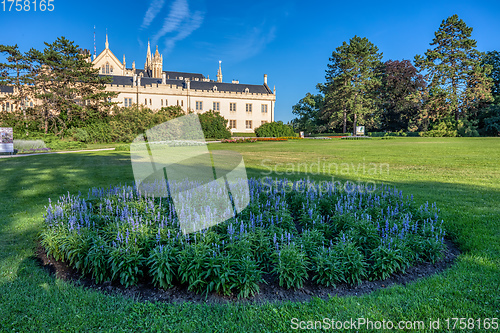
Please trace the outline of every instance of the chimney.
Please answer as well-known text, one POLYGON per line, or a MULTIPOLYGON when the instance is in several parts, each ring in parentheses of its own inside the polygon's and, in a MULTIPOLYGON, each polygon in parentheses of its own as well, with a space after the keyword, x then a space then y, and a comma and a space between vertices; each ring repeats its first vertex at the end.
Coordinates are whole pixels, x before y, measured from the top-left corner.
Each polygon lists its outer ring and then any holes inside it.
POLYGON ((162 73, 162 84, 166 84, 166 73, 162 73))
POLYGON ((137 76, 137 86, 140 86, 141 84, 141 77, 139 76, 137 76))
POLYGON ((134 74, 133 79, 133 86, 137 86, 137 76, 138 75, 134 74))
POLYGON ((264 84, 267 85, 267 74, 264 74, 264 84))
POLYGON ((232 83, 235 84, 239 84, 239 81, 237 80, 232 80, 232 83))

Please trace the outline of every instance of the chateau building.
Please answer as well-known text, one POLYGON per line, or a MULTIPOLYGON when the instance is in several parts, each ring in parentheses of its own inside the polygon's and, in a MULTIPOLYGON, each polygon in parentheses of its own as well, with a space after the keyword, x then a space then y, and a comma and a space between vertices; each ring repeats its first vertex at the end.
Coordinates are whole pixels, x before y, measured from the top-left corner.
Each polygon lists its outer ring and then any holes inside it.
POLYGON ((211 110, 218 112, 229 121, 229 126, 233 132, 252 132, 257 127, 264 123, 274 121, 275 89, 271 90, 267 83, 267 75, 264 75, 264 80, 262 85, 242 84, 237 81, 223 82, 221 64, 220 60, 215 82, 202 74, 168 71, 163 71, 163 57, 158 51, 158 46, 153 56, 151 52, 150 42, 148 45, 144 69, 137 69, 134 61, 131 68, 127 68, 124 54, 122 63, 109 48, 108 36, 106 35, 105 49, 92 60, 93 65, 100 70, 100 75, 107 75, 112 76, 112 82, 106 85, 108 91, 118 92, 118 96, 110 100, 126 107, 135 104, 140 104, 155 110, 165 107, 175 105, 179 106, 186 112, 202 113, 211 110))

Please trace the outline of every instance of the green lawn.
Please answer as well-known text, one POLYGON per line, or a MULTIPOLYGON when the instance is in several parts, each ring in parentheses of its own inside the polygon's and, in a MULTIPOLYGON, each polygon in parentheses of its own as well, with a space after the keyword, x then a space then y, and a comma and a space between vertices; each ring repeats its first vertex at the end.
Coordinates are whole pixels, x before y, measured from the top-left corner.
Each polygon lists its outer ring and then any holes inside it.
POLYGON ((42 226, 42 216, 49 197, 55 200, 64 193, 86 193, 89 187, 132 182, 133 177, 128 152, 102 151, 0 159, 0 314, 0 331, 112 331, 245 332, 281 332, 290 330, 292 317, 301 320, 321 320, 325 317, 343 321, 362 317, 374 321, 424 321, 427 328, 430 319, 441 319, 440 331, 447 331, 444 319, 453 317, 474 318, 500 318, 500 138, 398 138, 391 140, 306 140, 282 142, 260 142, 248 144, 210 144, 210 149, 236 150, 243 154, 249 176, 260 177, 268 175, 271 170, 289 178, 309 177, 316 180, 349 180, 392 184, 406 194, 413 194, 418 202, 437 202, 449 234, 463 252, 453 267, 443 273, 412 283, 406 287, 396 286, 359 297, 333 297, 326 301, 315 299, 311 302, 256 305, 223 305, 142 303, 119 296, 108 296, 58 280, 37 266, 34 256, 35 241, 42 226))

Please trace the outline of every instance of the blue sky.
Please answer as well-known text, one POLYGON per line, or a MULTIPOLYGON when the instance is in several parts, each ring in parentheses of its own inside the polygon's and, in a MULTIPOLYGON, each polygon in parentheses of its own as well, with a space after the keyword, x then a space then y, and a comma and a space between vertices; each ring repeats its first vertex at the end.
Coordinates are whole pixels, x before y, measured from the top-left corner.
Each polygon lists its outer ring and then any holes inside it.
POLYGON ((164 70, 198 72, 215 79, 219 59, 222 63, 224 81, 238 80, 245 83, 258 84, 263 83, 263 74, 268 74, 268 84, 277 88, 276 120, 290 121, 293 117, 292 106, 308 92, 314 92, 316 83, 324 81, 324 73, 331 51, 355 35, 366 37, 383 52, 384 60, 409 59, 426 51, 442 20, 456 13, 471 27, 480 51, 500 50, 500 2, 496 1, 320 1, 224 1, 212 2, 201 0, 98 1, 92 0, 82 1, 54 0, 54 12, 3 12, 0 6, 0 44, 18 44, 23 52, 32 47, 42 50, 44 41, 53 42, 58 36, 64 36, 93 52, 95 24, 97 53, 103 49, 107 29, 111 49, 120 60, 125 53, 128 68, 135 59, 138 68, 143 68, 148 38, 156 45, 164 56, 164 70))

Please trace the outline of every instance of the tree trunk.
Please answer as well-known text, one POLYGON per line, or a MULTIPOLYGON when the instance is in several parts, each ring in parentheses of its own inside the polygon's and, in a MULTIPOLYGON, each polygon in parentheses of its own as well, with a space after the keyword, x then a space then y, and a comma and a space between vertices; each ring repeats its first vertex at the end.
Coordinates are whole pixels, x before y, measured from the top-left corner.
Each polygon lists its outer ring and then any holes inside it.
POLYGON ((346 133, 347 129, 347 114, 345 109, 344 108, 343 117, 343 133, 346 133))
POLYGON ((353 135, 356 136, 356 132, 357 120, 357 115, 355 112, 354 116, 353 131, 353 135))

